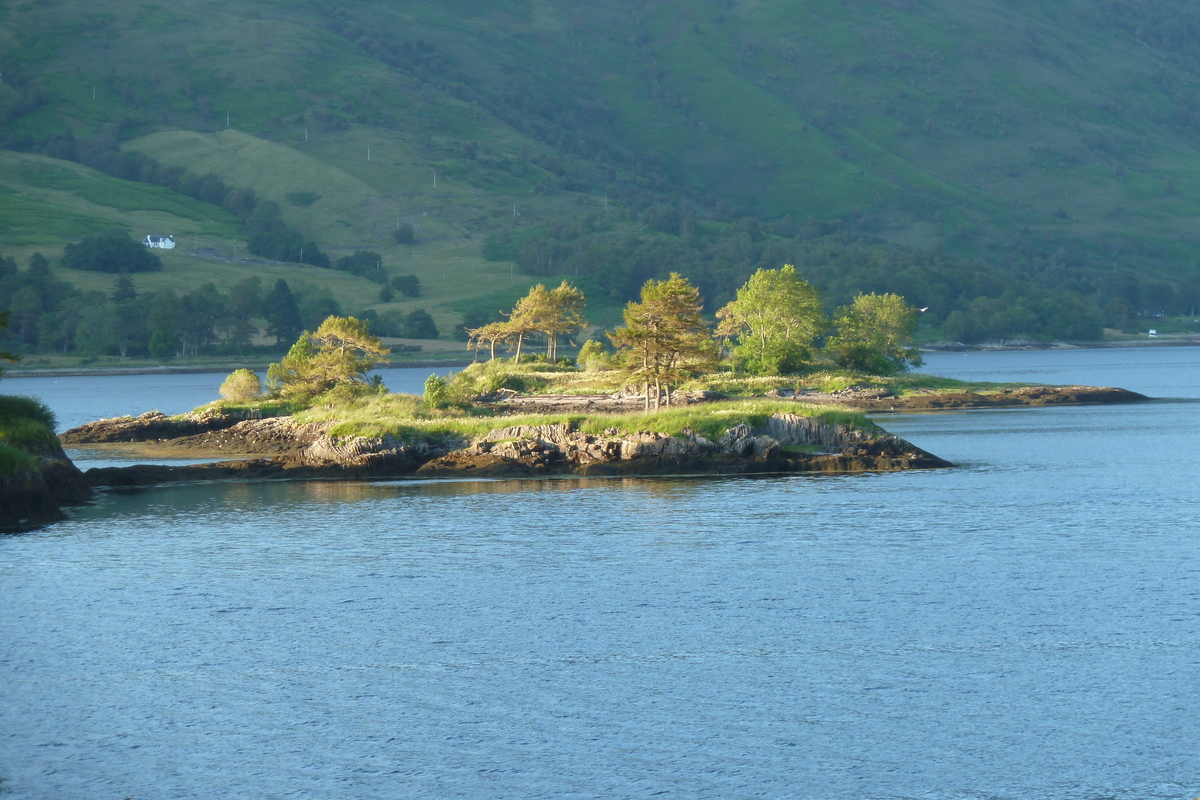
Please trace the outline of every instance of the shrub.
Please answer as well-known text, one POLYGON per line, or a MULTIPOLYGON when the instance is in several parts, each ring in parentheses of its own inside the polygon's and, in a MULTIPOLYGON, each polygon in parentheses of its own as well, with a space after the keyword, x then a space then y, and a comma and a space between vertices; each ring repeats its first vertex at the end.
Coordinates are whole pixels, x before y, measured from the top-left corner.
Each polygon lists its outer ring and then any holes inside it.
POLYGON ((220 386, 219 393, 224 399, 236 402, 240 402, 258 398, 262 392, 262 383, 257 374, 248 369, 238 369, 231 373, 220 386))
POLYGON ((611 357, 602 343, 596 340, 588 340, 581 348, 576 360, 581 369, 588 371, 597 371, 609 368, 611 364, 611 357))
POLYGON ((4 425, 21 420, 33 420, 39 422, 52 430, 56 424, 55 414, 41 401, 33 397, 9 395, 0 395, 0 425, 4 425))
POLYGON ((432 408, 445 408, 449 403, 449 397, 448 384, 446 380, 435 374, 428 377, 424 385, 424 400, 426 405, 432 408))

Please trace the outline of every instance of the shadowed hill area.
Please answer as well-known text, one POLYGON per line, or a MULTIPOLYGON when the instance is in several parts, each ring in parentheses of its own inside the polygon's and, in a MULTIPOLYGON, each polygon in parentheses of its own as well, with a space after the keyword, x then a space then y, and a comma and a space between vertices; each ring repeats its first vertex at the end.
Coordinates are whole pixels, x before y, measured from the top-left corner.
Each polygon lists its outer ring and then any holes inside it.
MULTIPOLYGON (((1186 312, 1200 303, 1193 220, 1200 203, 1199 9, 1181 0, 866 1, 682 0, 666 3, 527 0, 320 4, 296 0, 154 3, 57 1, 0 7, 0 145, 17 152, 80 160, 136 181, 132 153, 220 180, 278 204, 284 220, 335 258, 363 248, 381 254, 391 271, 418 275, 441 324, 454 323, 473 298, 507 292, 510 268, 536 277, 592 277, 617 306, 646 278, 689 267, 714 306, 758 267, 792 259, 838 303, 861 291, 900 291, 931 311, 925 322, 963 340, 1020 334, 1098 336, 1102 326, 1137 328, 1139 316, 1186 312), (396 241, 401 227, 413 230, 415 245, 396 241)), ((142 188, 28 156, 0 160, 0 244, 11 255, 50 251, 115 221, 140 236, 149 225, 230 243, 245 235, 237 217, 160 188, 142 188)), ((365 280, 359 303, 374 299, 365 280)))

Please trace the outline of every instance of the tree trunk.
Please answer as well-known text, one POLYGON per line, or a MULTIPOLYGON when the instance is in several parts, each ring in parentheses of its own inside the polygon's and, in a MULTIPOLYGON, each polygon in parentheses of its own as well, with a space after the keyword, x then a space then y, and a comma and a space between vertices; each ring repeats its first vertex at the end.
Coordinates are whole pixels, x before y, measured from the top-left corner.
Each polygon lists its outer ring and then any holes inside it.
POLYGON ((656 376, 655 383, 655 411, 659 411, 661 407, 661 385, 659 380, 656 376))
POLYGON ((643 387, 644 385, 644 410, 648 412, 649 410, 649 396, 650 398, 649 382, 645 381, 643 387))

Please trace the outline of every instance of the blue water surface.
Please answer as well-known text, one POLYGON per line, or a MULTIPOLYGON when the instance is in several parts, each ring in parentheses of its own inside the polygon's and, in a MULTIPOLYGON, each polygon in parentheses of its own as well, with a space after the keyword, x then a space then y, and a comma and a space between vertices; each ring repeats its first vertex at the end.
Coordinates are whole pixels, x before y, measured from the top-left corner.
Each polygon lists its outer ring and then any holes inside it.
MULTIPOLYGON (((1196 472, 1198 392, 1188 400, 1131 406, 1029 409, 880 417, 885 427, 960 465, 952 470, 871 475, 738 478, 195 485, 111 494, 43 532, 0 539, 0 776, 11 797, 395 798, 413 797, 1186 798, 1200 795, 1200 553, 1196 472)), ((1144 389, 1162 384, 1160 370, 1132 362, 1096 382, 1144 389)), ((1196 385, 1197 358, 1174 368, 1178 398, 1196 385)), ((1061 372, 1087 368, 1066 353, 1061 372)))

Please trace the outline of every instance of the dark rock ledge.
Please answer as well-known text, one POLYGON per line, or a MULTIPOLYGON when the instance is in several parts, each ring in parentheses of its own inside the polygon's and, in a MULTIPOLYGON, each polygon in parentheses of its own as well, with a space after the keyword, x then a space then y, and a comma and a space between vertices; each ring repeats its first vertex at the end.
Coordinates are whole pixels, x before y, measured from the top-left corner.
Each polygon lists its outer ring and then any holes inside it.
POLYGON ((40 447, 27 450, 34 460, 32 468, 21 468, 0 477, 0 532, 18 532, 33 529, 65 518, 61 507, 86 503, 92 496, 91 482, 74 465, 55 441, 40 447))
MULTIPOLYGON (((91 485, 99 487, 126 487, 201 480, 340 479, 416 477, 524 477, 554 475, 600 476, 605 475, 721 474, 886 471, 948 467, 949 463, 885 432, 859 430, 790 414, 775 414, 759 428, 736 424, 714 441, 691 432, 678 436, 649 432, 625 433, 613 428, 599 435, 587 434, 567 424, 505 427, 473 439, 449 438, 434 442, 406 443, 391 437, 334 439, 315 426, 298 426, 285 418, 240 421, 220 430, 220 436, 207 442, 194 433, 177 439, 190 441, 184 455, 199 456, 217 453, 259 453, 269 443, 270 457, 184 466, 148 465, 91 469, 84 474, 91 485), (295 436, 285 435, 290 424, 295 436)), ((64 434, 65 442, 114 441, 103 421, 64 434)), ((121 422, 127 437, 142 435, 127 419, 121 422)), ((163 433, 162 420, 147 418, 145 422, 163 433)), ((171 445, 156 441, 154 447, 171 445)))

